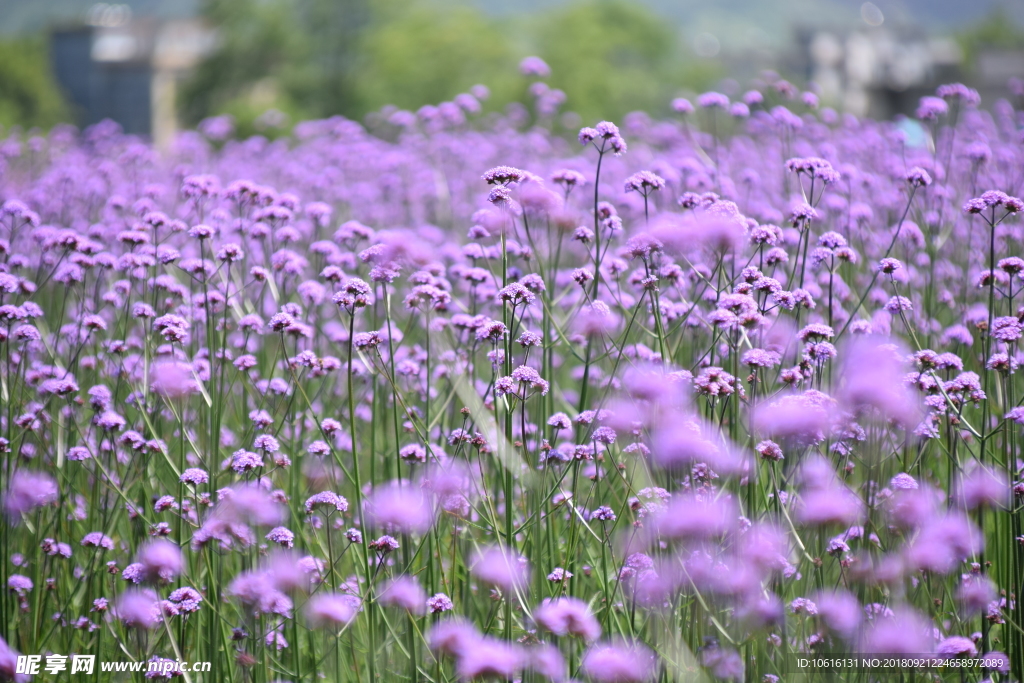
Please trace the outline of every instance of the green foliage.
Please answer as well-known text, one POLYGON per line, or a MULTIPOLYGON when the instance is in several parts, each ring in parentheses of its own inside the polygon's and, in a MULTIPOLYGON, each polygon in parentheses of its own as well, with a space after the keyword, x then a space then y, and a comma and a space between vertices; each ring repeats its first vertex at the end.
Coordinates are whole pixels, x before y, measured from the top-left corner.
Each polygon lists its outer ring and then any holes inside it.
POLYGON ((681 87, 695 89, 708 85, 717 73, 701 63, 687 63, 672 29, 644 7, 621 0, 585 0, 522 20, 491 18, 469 4, 436 0, 392 0, 386 3, 369 3, 365 0, 207 0, 206 15, 221 31, 221 46, 185 87, 183 109, 189 124, 209 114, 234 113, 243 133, 252 129, 253 119, 272 106, 299 118, 341 114, 356 118, 390 104, 410 109, 448 99, 480 82, 492 90, 489 108, 500 108, 513 100, 528 101, 527 80, 517 74, 518 61, 528 54, 537 54, 553 66, 551 85, 568 93, 567 110, 578 112, 584 119, 615 118, 635 109, 662 110, 681 87))
POLYGON ((7 128, 14 126, 46 129, 68 118, 68 108, 51 74, 44 42, 41 38, 31 38, 0 41, 0 126, 7 128))
POLYGON ((673 92, 684 85, 694 88, 709 84, 715 73, 709 68, 685 63, 672 29, 643 6, 623 0, 590 0, 576 3, 540 20, 537 52, 552 68, 551 85, 565 91, 568 97, 568 108, 579 113, 585 122, 602 118, 619 118, 626 112, 643 109, 653 112, 664 110, 673 92))
POLYGON ((376 109, 387 104, 414 109, 426 104, 448 99, 478 83, 483 83, 491 89, 495 102, 502 103, 515 95, 517 59, 507 32, 472 8, 460 5, 437 6, 431 3, 405 2, 379 14, 361 41, 363 64, 357 83, 360 104, 363 111, 376 109))
POLYGON ((504 35, 476 11, 464 6, 438 6, 407 0, 372 7, 362 0, 208 0, 204 14, 220 31, 221 45, 185 86, 182 111, 190 123, 208 115, 223 112, 235 114, 243 133, 262 111, 272 106, 300 117, 320 117, 339 113, 356 117, 390 103, 414 108, 452 96, 478 82, 488 81, 490 87, 514 74, 515 58, 504 35))
POLYGON ((307 61, 309 49, 295 15, 287 3, 256 0, 208 0, 205 10, 207 18, 220 29, 220 45, 213 55, 204 62, 183 89, 181 101, 183 113, 190 122, 209 114, 230 111, 236 114, 273 107, 290 109, 296 85, 316 77, 301 65, 307 61))
POLYGON ((971 64, 981 49, 1024 49, 1024 29, 1010 18, 1002 8, 996 8, 986 19, 961 33, 958 37, 958 41, 963 49, 966 63, 971 64))

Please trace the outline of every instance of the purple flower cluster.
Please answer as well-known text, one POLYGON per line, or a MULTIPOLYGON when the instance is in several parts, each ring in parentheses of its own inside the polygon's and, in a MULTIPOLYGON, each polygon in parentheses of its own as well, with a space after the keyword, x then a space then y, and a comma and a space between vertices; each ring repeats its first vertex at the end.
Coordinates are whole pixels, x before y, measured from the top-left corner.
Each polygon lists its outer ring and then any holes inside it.
POLYGON ((953 83, 920 100, 921 145, 894 124, 840 114, 771 74, 741 97, 712 92, 672 102, 675 118, 659 122, 642 113, 580 129, 573 146, 555 114, 564 96, 543 82, 551 68, 534 56, 521 64, 537 109, 479 116, 486 88, 413 112, 388 108, 359 123, 339 118, 302 122, 281 139, 233 139, 225 120, 208 121, 160 152, 109 123, 0 140, 0 482, 5 520, 0 678, 15 652, 93 652, 213 662, 210 680, 262 678, 380 680, 387 676, 626 683, 672 680, 678 666, 699 666, 719 680, 773 680, 788 655, 868 653, 991 659, 990 675, 1024 676, 1023 604, 1024 388, 1020 370, 1024 332, 1023 113, 1006 101, 982 111, 976 91, 953 83))

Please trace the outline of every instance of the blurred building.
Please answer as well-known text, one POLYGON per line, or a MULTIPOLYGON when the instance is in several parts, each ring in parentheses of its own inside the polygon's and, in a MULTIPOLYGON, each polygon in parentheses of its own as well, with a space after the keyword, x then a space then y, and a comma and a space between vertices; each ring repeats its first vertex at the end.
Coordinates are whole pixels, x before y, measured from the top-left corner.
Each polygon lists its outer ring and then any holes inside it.
POLYGON ((121 124, 126 132, 149 136, 160 146, 172 139, 177 126, 175 99, 177 84, 214 46, 215 35, 200 20, 192 18, 165 19, 157 17, 135 17, 128 6, 101 3, 93 6, 82 20, 66 23, 51 30, 50 51, 55 76, 75 109, 79 125, 89 125, 109 118, 121 124))
POLYGON ((829 30, 803 30, 798 33, 801 56, 798 69, 821 88, 822 99, 856 115, 886 120, 897 114, 912 115, 922 96, 935 94, 936 87, 944 83, 966 82, 979 91, 985 104, 1009 96, 1008 81, 1012 78, 1024 78, 1024 53, 1016 51, 981 50, 969 71, 960 48, 953 38, 939 38, 914 31, 875 27, 843 33, 829 30))

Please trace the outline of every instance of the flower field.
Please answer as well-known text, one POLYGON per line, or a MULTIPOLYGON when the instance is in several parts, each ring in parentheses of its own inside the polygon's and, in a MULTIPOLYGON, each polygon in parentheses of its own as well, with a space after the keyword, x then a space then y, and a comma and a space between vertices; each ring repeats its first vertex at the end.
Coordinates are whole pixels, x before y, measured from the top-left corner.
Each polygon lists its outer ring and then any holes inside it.
POLYGON ((340 118, 299 123, 286 138, 232 139, 229 119, 211 119, 160 152, 106 122, 81 132, 60 126, 44 136, 9 136, 0 146, 0 489, 3 497, 0 680, 90 680, 46 668, 50 655, 93 655, 97 661, 210 662, 210 672, 150 670, 145 678, 196 681, 452 681, 481 679, 605 683, 828 680, 1006 681, 1024 676, 1024 528, 1024 383, 1018 368, 1024 321, 1024 114, 1003 100, 985 111, 971 89, 953 84, 922 100, 916 128, 836 114, 784 81, 769 78, 747 93, 675 100, 668 121, 639 113, 563 135, 559 93, 544 85, 545 64, 527 61, 535 107, 481 114, 484 87, 414 113, 387 108, 363 125, 340 118), (863 657, 931 664, 871 669, 800 668, 799 660, 848 661, 863 657), (35 677, 18 655, 41 655, 35 677))

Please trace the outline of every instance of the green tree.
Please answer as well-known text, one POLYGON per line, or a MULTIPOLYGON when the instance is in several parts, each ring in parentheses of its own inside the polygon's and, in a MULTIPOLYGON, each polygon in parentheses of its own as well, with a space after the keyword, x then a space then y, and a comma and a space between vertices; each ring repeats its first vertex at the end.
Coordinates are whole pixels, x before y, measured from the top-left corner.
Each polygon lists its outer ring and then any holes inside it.
POLYGON ((226 111, 244 116, 246 109, 265 109, 271 105, 287 109, 295 109, 287 86, 292 73, 306 56, 301 31, 294 14, 285 2, 249 0, 207 0, 204 9, 205 16, 218 30, 219 47, 201 64, 183 89, 180 104, 186 120, 192 123, 205 116, 226 111))
POLYGON ((518 75, 517 64, 525 55, 538 54, 554 69, 549 83, 568 94, 566 109, 578 112, 585 119, 614 118, 634 109, 664 110, 669 100, 681 87, 698 88, 708 85, 716 73, 702 62, 686 62, 673 29, 647 9, 623 0, 588 0, 517 19, 488 17, 467 0, 393 0, 371 3, 367 0, 206 0, 205 15, 220 31, 220 46, 184 89, 183 108, 189 124, 207 115, 225 112, 237 115, 243 133, 252 131, 249 122, 271 106, 297 118, 338 114, 356 118, 388 104, 410 109, 448 99, 480 82, 493 92, 486 106, 497 110, 512 100, 527 101, 529 80, 518 75))
POLYGON ((414 108, 450 97, 476 83, 485 82, 493 89, 509 93, 514 82, 515 56, 503 31, 469 6, 405 0, 369 5, 366 0, 206 0, 204 15, 219 30, 219 46, 183 88, 181 109, 189 124, 209 115, 224 112, 235 114, 245 133, 253 119, 272 106, 296 117, 318 117, 341 114, 355 118, 389 103, 414 108))
POLYGON ((48 128, 58 123, 69 119, 69 110, 52 75, 43 38, 34 38, 0 41, 0 125, 6 128, 17 126, 28 128, 48 128))
POLYGON ((537 52, 552 67, 551 86, 561 88, 568 96, 567 107, 581 115, 586 122, 600 118, 617 118, 632 110, 664 111, 671 96, 681 87, 700 88, 710 84, 716 75, 715 68, 697 62, 687 63, 673 29, 665 22, 638 3, 621 0, 588 0, 574 4, 537 19, 537 52))
POLYGON ((1005 8, 997 7, 985 19, 964 31, 958 36, 958 40, 964 52, 965 64, 972 65, 977 56, 978 52, 984 49, 1017 50, 1024 49, 1024 29, 1006 14, 1005 8))
POLYGON ((467 5, 405 1, 391 5, 387 10, 379 10, 360 42, 362 66, 356 83, 361 111, 365 112, 389 104, 414 109, 426 104, 448 99, 480 82, 492 89, 492 103, 502 104, 515 95, 517 59, 507 30, 467 5))
POLYGON ((181 109, 185 119, 191 123, 212 114, 225 112, 235 114, 244 129, 259 114, 272 106, 296 117, 326 116, 337 113, 351 114, 355 108, 351 78, 354 68, 355 42, 366 13, 366 0, 206 0, 203 12, 208 21, 218 29, 219 45, 212 55, 202 63, 183 88, 181 109))

